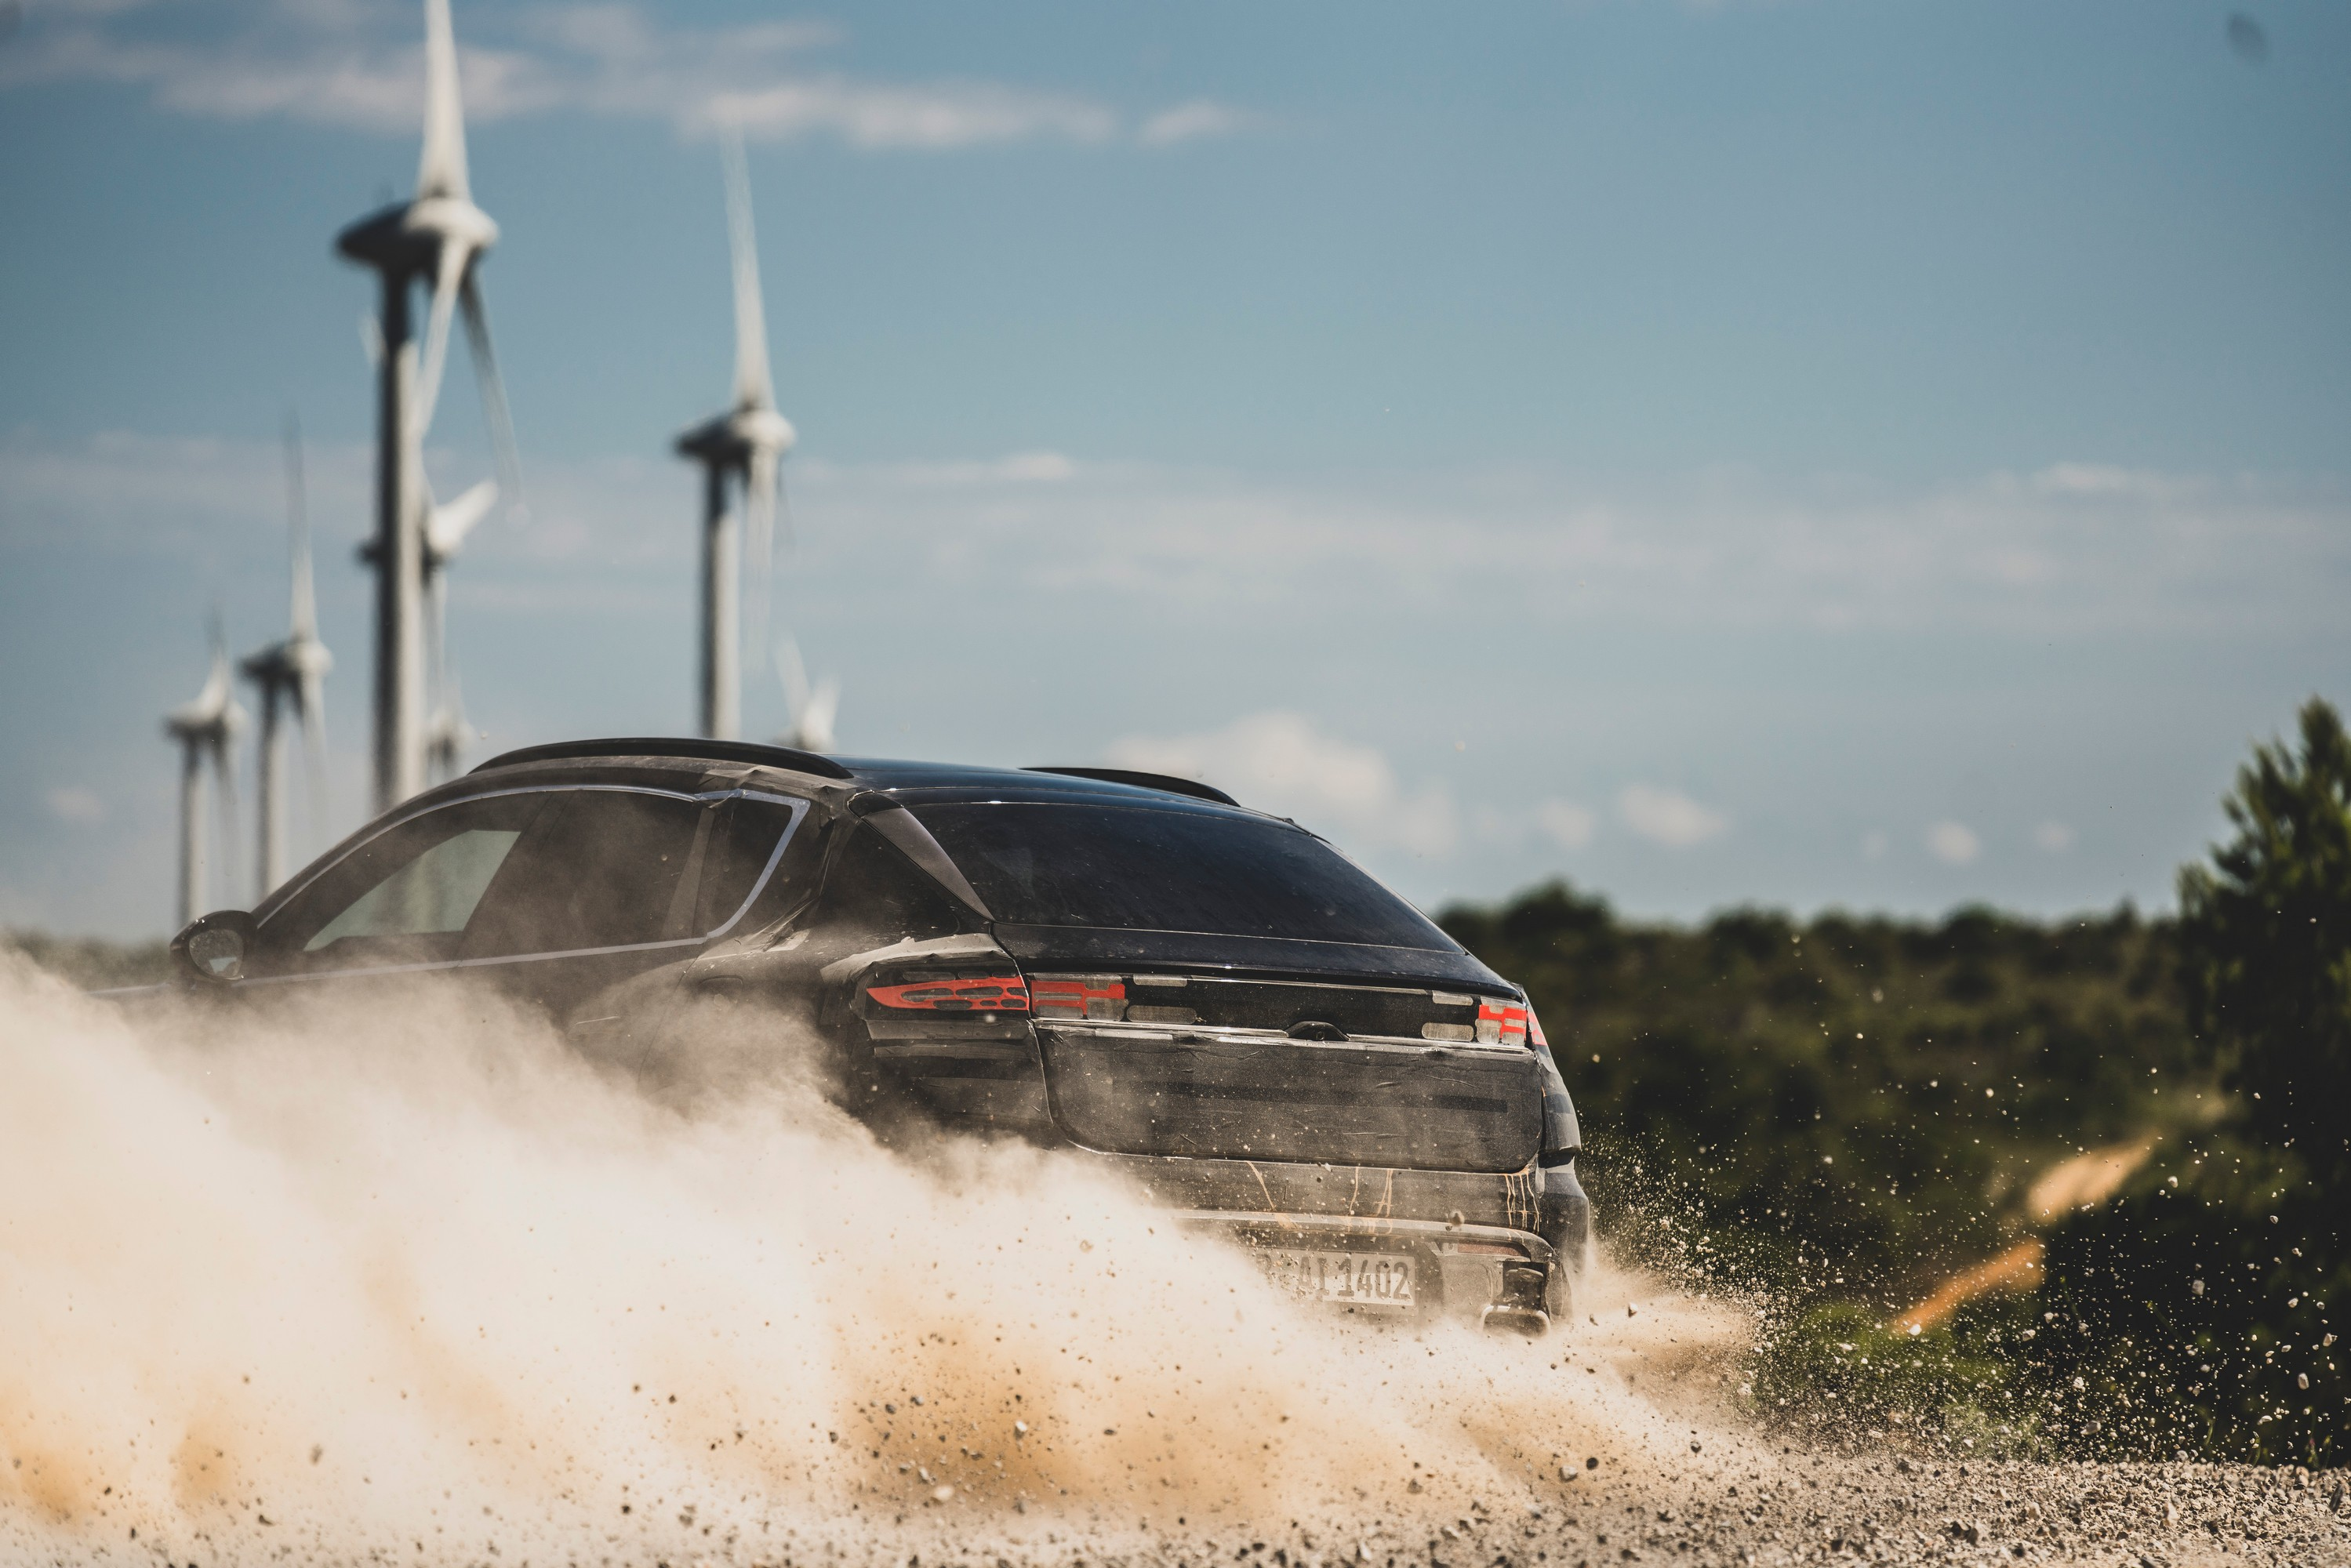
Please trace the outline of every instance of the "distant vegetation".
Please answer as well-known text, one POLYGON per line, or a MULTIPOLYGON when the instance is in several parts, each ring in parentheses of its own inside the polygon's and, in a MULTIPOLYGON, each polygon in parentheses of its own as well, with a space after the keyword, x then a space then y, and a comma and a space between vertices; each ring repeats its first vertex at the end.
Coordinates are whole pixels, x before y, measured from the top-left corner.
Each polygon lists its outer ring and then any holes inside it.
POLYGON ((1586 1123, 1588 1182, 1613 1209, 1639 1209, 1726 1281, 1809 1281, 1824 1293, 1891 1308, 1907 1306, 1954 1269, 1980 1260, 2027 1233, 2023 1193, 2034 1174, 2079 1151, 2214 1113, 2212 1085, 2196 1075, 2179 986, 2176 928, 2128 910, 2049 925, 1973 909, 1933 924, 1827 915, 1802 924, 1773 912, 1737 909, 1694 928, 1621 922, 1603 903, 1553 883, 1496 911, 1449 910, 1444 925, 1500 973, 1526 985, 1586 1123))
POLYGON ((0 929, 0 947, 22 951, 43 967, 81 988, 95 989, 154 984, 166 979, 169 974, 168 943, 160 941, 125 945, 94 938, 59 938, 34 931, 0 929))
POLYGON ((1981 1451, 2087 1450, 2332 1462, 2351 1458, 2351 1390, 2326 1315, 2351 1310, 2351 750, 2334 710, 2315 701, 2302 715, 2302 748, 2262 747, 2228 803, 2239 836, 2181 877, 2182 918, 2148 921, 2129 909, 2046 924, 1971 908, 1935 923, 1736 909, 1694 928, 1620 921, 1604 902, 1555 883, 1496 909, 1452 908, 1441 923, 1499 972, 1525 984, 1584 1118, 1586 1183, 1619 1249, 1707 1288, 1747 1291, 1772 1304, 1773 1333, 1750 1387, 1763 1411, 1884 1434, 1907 1426, 1981 1451), (2014 1290, 1984 1291, 1909 1331, 1904 1314, 1955 1274, 1997 1259, 2014 1290), (2102 1149, 2116 1184, 2034 1184, 2069 1158, 2102 1149))

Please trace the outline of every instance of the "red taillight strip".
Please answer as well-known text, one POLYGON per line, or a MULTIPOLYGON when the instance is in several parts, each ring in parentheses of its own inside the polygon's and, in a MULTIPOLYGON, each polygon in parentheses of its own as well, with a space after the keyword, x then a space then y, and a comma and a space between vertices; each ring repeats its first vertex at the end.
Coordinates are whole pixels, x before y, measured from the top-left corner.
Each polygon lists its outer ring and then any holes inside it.
POLYGON ((896 1009, 960 1011, 1029 1012, 1029 997, 1023 978, 1016 976, 978 977, 867 988, 867 995, 878 1005, 896 1009))
POLYGON ((1531 1006, 1526 1009, 1528 1029, 1531 1042, 1538 1049, 1548 1050, 1548 1042, 1537 1015, 1531 1006))
POLYGON ((1478 1019, 1481 1023, 1492 1022, 1497 1026, 1503 1044, 1524 1044, 1529 1029, 1530 1010, 1526 1005, 1481 999, 1479 1005, 1478 1019))

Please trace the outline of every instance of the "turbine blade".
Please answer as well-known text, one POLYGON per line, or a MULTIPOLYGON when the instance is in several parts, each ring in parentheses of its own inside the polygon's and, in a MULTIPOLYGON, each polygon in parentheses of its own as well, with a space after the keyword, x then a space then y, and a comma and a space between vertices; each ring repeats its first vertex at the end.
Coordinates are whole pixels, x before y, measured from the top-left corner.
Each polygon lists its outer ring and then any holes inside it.
POLYGON ((435 570, 427 574, 424 584, 425 610, 425 662, 432 698, 436 704, 446 684, 446 618, 447 574, 445 570, 435 570))
POLYGON ((835 727, 841 690, 838 679, 829 676, 819 682, 810 703, 808 712, 799 726, 804 747, 808 749, 822 752, 831 751, 836 742, 835 727))
POLYGON ((477 279, 469 268, 461 281, 460 293, 471 354, 489 431, 499 483, 499 494, 506 497, 507 515, 518 523, 528 520, 518 450, 511 422, 508 403, 495 354, 484 297, 477 279))
POLYGON ((729 127, 722 136, 722 148, 734 287, 736 338, 735 404, 737 409, 772 409, 774 402, 767 345, 757 247, 746 159, 739 129, 729 127))
POLYGON ((772 565, 780 486, 780 453, 763 445, 753 448, 746 481, 747 552, 755 569, 765 573, 772 565))
POLYGON ((443 699, 436 706, 426 727, 426 749, 430 765, 445 778, 455 777, 460 768, 467 729, 463 709, 462 694, 453 673, 449 677, 443 699))
POLYGON ((755 649, 768 642, 773 594, 773 556, 776 508, 780 467, 779 454, 770 447, 759 444, 752 449, 745 480, 746 535, 744 551, 752 588, 748 620, 749 645, 755 649))
POLYGON ((311 558, 302 444, 298 415, 288 412, 286 431, 286 455, 288 500, 291 584, 289 626, 295 641, 315 639, 317 623, 315 589, 311 558))
POLYGON ((220 863, 225 866, 238 865, 242 858, 238 830, 239 810, 236 771, 229 730, 215 734, 210 747, 219 790, 216 805, 220 813, 221 838, 224 853, 220 863))
POLYGON ((448 0, 425 0, 426 27, 424 52, 426 95, 423 139, 416 192, 419 197, 442 196, 470 200, 462 107, 454 33, 448 0))
POLYGON ((432 506, 428 511, 424 542, 428 556, 435 565, 446 562, 457 553, 468 534, 496 503, 501 491, 496 481, 486 479, 475 484, 447 504, 432 506))
POLYGON ((462 282, 466 277, 473 253, 468 246, 444 238, 439 255, 439 264, 432 296, 424 351, 417 377, 413 420, 414 438, 421 445, 431 428, 445 369, 449 335, 462 282))
POLYGON ((215 609, 208 622, 211 661, 206 681, 196 697, 180 711, 194 723, 210 724, 223 721, 234 705, 232 675, 220 614, 215 609))
POLYGON ((788 631, 778 636, 773 645, 773 663, 785 694, 789 710, 796 725, 810 705, 810 690, 804 662, 795 636, 788 631))
POLYGON ((294 691, 303 734, 306 770, 306 806, 310 841, 315 843, 320 836, 320 828, 330 817, 323 700, 323 676, 306 671, 294 691))

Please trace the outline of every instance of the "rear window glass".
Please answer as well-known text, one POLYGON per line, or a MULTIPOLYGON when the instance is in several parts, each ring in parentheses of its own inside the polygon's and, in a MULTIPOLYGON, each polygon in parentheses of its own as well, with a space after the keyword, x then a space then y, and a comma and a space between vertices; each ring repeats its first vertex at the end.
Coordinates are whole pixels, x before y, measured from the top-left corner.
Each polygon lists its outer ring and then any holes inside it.
POLYGON ((778 910, 804 892, 811 857, 808 834, 798 847, 782 843, 796 821, 792 805, 738 797, 720 803, 705 850, 695 929, 714 935, 732 927, 747 911, 747 902, 756 891, 763 894, 762 909, 778 910))
POLYGON ((826 882, 830 916, 848 928, 923 938, 959 934, 970 924, 963 905, 870 824, 857 821, 848 827, 849 836, 826 882))
POLYGON ((1386 946, 1444 951, 1458 950, 1434 925, 1323 842, 1300 829, 1265 820, 1121 806, 993 803, 915 807, 914 813, 959 866, 998 919, 1017 924, 1176 931, 1386 946))

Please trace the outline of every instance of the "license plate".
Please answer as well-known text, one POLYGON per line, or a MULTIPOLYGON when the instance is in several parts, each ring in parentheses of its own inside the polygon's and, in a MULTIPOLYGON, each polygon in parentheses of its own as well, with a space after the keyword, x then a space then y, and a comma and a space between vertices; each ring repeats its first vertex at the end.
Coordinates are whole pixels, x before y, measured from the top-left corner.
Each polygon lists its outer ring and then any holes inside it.
POLYGON ((1415 1270, 1412 1257, 1398 1254, 1266 1249, 1257 1254, 1270 1283, 1303 1300, 1368 1308, 1409 1309, 1415 1305, 1415 1270))

